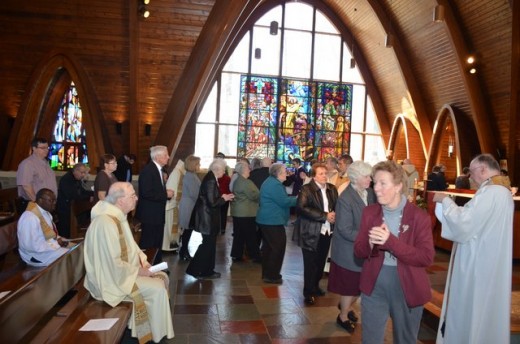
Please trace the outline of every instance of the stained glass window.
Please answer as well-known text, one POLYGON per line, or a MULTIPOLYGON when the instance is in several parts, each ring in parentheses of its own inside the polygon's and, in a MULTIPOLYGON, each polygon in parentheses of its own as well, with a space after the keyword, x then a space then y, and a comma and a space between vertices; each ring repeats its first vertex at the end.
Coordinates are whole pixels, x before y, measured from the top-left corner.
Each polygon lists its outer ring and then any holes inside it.
POLYGON ((241 100, 238 137, 238 146, 237 155, 249 158, 270 156, 275 157, 277 161, 290 163, 293 158, 304 160, 317 159, 322 160, 330 156, 338 156, 349 151, 349 145, 352 102, 352 85, 342 85, 335 83, 327 83, 313 82, 289 79, 281 79, 280 86, 278 79, 266 77, 241 75, 241 100))
POLYGON ((72 81, 69 88, 64 94, 61 105, 58 111, 57 120, 50 145, 49 157, 51 164, 51 168, 55 170, 66 170, 72 168, 77 162, 88 163, 88 159, 86 143, 86 135, 83 123, 83 116, 79 98, 75 84, 72 81))
POLYGON ((319 9, 310 4, 286 0, 262 15, 244 36, 230 57, 214 84, 212 94, 217 94, 216 100, 210 95, 206 100, 199 115, 197 126, 195 154, 203 158, 203 166, 207 166, 217 152, 224 152, 232 166, 234 157, 260 158, 269 157, 279 162, 289 163, 293 157, 306 161, 316 159, 323 160, 330 156, 338 157, 348 152, 356 160, 362 159, 372 162, 384 155, 384 142, 362 77, 352 56, 352 52, 335 26, 319 9))

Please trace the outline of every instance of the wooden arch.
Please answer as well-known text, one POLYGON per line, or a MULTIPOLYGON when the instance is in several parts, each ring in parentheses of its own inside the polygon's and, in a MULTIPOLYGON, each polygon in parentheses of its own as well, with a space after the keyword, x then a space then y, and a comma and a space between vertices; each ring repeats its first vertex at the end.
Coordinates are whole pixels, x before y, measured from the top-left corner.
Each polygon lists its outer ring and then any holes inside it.
POLYGON ((480 152, 477 132, 472 121, 468 120, 460 110, 446 103, 438 113, 434 126, 432 139, 430 143, 429 152, 426 163, 425 172, 430 172, 434 165, 442 164, 446 166, 446 179, 451 182, 460 174, 463 167, 468 166, 472 158, 480 152))
POLYGON ((19 163, 30 154, 30 143, 34 137, 43 137, 50 141, 56 120, 56 115, 61 103, 64 92, 68 89, 71 81, 75 82, 82 106, 85 129, 87 133, 87 143, 90 165, 93 170, 97 167, 101 155, 106 151, 111 151, 109 140, 103 139, 108 137, 102 124, 103 118, 94 90, 86 73, 76 58, 69 53, 52 52, 38 64, 29 80, 23 101, 19 109, 13 128, 13 134, 9 137, 8 147, 26 147, 27 150, 21 149, 12 149, 7 152, 3 164, 3 170, 16 170, 19 163))
POLYGON ((412 160, 412 163, 416 166, 417 170, 423 169, 426 163, 427 151, 421 132, 412 121, 404 115, 400 114, 395 119, 393 124, 388 147, 393 153, 393 159, 396 161, 403 160, 407 158, 412 160))

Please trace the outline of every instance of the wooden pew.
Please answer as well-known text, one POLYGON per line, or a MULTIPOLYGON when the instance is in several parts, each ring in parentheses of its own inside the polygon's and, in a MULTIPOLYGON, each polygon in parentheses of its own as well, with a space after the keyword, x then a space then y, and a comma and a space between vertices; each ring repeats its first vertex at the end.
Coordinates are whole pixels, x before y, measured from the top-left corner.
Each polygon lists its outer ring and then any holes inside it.
MULTIPOLYGON (((122 302, 114 308, 104 302, 96 300, 91 297, 88 291, 83 287, 83 278, 76 286, 77 294, 64 306, 60 309, 56 311, 54 316, 38 334, 25 338, 28 341, 36 342, 55 343, 116 343, 121 340, 132 312, 133 302, 122 302), (78 331, 90 320, 103 318, 116 318, 119 320, 108 331, 78 331)), ((148 249, 144 251, 147 255, 147 261, 153 261, 159 249, 148 249)))
POLYGON ((0 299, 0 343, 11 343, 24 342, 23 338, 38 325, 42 318, 46 316, 63 296, 72 289, 85 274, 83 259, 83 246, 81 242, 72 248, 64 255, 47 267, 38 268, 21 265, 19 269, 14 271, 10 277, 0 282, 0 291, 11 291, 7 295, 0 299))
POLYGON ((83 214, 90 211, 94 204, 88 200, 72 200, 71 203, 70 226, 70 234, 72 238, 84 237, 86 231, 90 223, 90 217, 86 223, 81 223, 78 221, 78 217, 83 214))
POLYGON ((2 271, 4 267, 7 256, 10 253, 16 251, 18 246, 17 235, 17 220, 13 218, 8 221, 1 221, 0 224, 0 271, 2 271))

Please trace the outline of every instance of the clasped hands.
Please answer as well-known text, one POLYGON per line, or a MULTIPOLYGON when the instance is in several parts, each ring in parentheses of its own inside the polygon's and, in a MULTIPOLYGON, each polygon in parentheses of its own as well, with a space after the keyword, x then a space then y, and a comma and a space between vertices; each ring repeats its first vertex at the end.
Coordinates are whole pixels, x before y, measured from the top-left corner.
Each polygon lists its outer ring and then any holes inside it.
POLYGON ((234 200, 234 194, 232 193, 228 193, 230 194, 223 194, 222 197, 225 201, 230 201, 234 200))
POLYGON ((380 225, 382 226, 376 226, 371 229, 368 234, 369 238, 369 243, 373 245, 381 245, 385 244, 388 239, 390 235, 390 231, 385 223, 384 223, 380 225))
POLYGON ((335 223, 335 213, 336 212, 332 211, 328 213, 327 214, 327 221, 332 224, 335 223))

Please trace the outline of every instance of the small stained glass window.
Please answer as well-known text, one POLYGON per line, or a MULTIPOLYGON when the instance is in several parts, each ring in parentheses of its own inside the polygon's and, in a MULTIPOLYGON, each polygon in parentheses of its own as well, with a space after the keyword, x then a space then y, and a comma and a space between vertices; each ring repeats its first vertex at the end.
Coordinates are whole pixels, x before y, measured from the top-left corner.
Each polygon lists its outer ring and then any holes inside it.
POLYGON ((67 170, 73 167, 77 162, 88 164, 88 159, 86 141, 86 135, 83 123, 83 115, 78 94, 74 82, 71 82, 69 88, 64 95, 57 115, 57 119, 50 145, 49 158, 51 164, 51 168, 55 170, 67 170))

